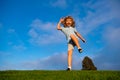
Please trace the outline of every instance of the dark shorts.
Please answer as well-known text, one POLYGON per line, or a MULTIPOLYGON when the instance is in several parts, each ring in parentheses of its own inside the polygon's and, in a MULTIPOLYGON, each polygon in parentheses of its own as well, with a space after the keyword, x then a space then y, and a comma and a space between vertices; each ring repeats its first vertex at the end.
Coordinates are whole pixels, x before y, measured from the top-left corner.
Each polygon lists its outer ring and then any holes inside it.
POLYGON ((71 40, 68 42, 68 50, 74 49, 75 45, 76 46, 74 42, 71 40))

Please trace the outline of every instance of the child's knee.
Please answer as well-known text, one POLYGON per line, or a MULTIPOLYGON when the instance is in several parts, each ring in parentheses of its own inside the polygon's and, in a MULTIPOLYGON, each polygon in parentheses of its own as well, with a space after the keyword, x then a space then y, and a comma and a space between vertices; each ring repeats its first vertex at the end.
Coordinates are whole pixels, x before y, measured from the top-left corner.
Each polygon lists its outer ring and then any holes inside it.
POLYGON ((69 49, 71 50, 68 50, 68 56, 71 56, 73 51, 73 49, 69 49))

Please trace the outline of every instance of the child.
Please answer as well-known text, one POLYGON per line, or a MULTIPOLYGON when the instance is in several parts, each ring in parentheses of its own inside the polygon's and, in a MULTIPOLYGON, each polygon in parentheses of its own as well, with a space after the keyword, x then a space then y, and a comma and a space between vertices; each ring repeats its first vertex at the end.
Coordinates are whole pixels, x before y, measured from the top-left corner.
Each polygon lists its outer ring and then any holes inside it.
POLYGON ((68 16, 64 18, 61 18, 57 26, 57 29, 62 31, 66 36, 68 43, 68 66, 67 70, 70 71, 71 70, 72 60, 72 54, 75 46, 77 46, 79 52, 81 53, 82 52, 82 48, 80 46, 78 39, 79 37, 84 43, 85 41, 85 39, 79 34, 75 28, 75 24, 74 19, 70 16, 68 16), (61 27, 61 25, 62 23, 64 27, 61 27))

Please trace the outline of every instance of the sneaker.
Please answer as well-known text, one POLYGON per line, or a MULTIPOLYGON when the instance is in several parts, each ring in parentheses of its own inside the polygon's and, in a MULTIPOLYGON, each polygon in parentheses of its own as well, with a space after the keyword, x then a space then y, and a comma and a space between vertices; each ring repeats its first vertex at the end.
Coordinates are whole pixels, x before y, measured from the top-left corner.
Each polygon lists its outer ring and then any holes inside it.
POLYGON ((65 69, 68 71, 71 71, 71 69, 69 68, 65 69))
POLYGON ((82 53, 82 49, 80 49, 82 48, 78 49, 79 53, 82 53))

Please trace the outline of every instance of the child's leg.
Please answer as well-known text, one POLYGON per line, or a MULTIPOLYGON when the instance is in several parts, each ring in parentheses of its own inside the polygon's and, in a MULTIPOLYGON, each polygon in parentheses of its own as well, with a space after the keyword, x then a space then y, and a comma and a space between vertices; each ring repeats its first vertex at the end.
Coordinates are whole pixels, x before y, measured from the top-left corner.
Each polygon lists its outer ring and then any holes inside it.
POLYGON ((73 41, 76 45, 78 49, 81 49, 78 39, 76 38, 74 34, 71 34, 70 36, 73 41))
POLYGON ((73 49, 69 49, 71 50, 68 50, 68 68, 70 68, 71 70, 72 64, 72 57, 73 49))

